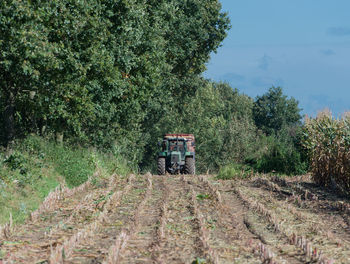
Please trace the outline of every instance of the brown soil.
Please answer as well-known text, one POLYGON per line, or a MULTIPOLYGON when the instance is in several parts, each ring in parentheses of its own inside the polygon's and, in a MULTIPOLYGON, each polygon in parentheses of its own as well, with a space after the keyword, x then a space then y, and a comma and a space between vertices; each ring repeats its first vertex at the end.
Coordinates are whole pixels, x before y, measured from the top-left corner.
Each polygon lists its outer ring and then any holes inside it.
POLYGON ((257 178, 247 181, 217 181, 211 176, 168 175, 162 176, 146 174, 123 179, 116 176, 98 186, 90 186, 54 203, 37 217, 20 226, 15 227, 10 236, 0 241, 0 263, 350 263, 350 237, 348 201, 329 191, 324 190, 314 185, 305 176, 289 180, 257 178))

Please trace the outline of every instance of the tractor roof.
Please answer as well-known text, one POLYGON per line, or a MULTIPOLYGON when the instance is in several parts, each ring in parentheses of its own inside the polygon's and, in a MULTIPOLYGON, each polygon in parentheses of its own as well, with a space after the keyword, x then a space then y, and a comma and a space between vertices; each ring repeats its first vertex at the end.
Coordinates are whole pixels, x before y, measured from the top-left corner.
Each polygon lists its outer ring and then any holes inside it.
POLYGON ((192 134, 184 134, 180 133, 182 134, 166 134, 164 135, 164 139, 186 139, 184 140, 194 141, 194 135, 192 134))

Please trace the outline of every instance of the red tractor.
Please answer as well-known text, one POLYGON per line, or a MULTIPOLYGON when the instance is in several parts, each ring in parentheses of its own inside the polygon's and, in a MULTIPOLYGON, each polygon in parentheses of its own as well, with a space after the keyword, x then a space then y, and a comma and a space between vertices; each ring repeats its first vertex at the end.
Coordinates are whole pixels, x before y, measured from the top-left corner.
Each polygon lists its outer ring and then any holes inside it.
POLYGON ((173 174, 182 173, 195 175, 195 140, 194 135, 190 134, 166 134, 163 138, 163 140, 160 144, 162 149, 158 156, 158 174, 163 175, 167 172, 173 174))

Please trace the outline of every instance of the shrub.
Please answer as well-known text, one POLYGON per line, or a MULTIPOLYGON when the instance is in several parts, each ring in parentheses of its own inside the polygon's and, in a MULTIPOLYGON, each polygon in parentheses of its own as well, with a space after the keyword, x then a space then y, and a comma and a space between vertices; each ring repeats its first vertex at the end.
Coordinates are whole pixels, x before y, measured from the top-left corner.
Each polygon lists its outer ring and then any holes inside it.
POLYGON ((281 142, 276 141, 271 147, 270 145, 270 150, 266 153, 257 161, 256 168, 259 172, 269 172, 274 171, 288 175, 305 174, 307 166, 305 162, 301 161, 301 156, 299 152, 291 145, 281 142))
POLYGON ((19 169, 23 169, 25 166, 26 160, 24 156, 19 152, 15 151, 7 157, 5 158, 4 162, 10 169, 14 170, 19 169))
POLYGON ((261 148, 256 155, 249 158, 245 161, 249 164, 256 170, 260 172, 266 173, 271 172, 276 172, 280 174, 292 175, 296 175, 305 174, 308 168, 308 164, 306 158, 303 154, 301 149, 298 147, 297 142, 298 135, 291 135, 292 130, 286 128, 277 135, 266 136, 262 135, 260 140, 260 144, 261 148))

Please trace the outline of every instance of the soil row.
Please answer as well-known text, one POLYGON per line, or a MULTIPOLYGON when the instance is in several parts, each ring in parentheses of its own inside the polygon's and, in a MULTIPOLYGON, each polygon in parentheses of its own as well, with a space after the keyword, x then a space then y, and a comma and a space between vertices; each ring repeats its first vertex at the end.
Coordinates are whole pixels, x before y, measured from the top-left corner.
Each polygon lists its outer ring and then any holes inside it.
POLYGON ((335 205, 338 201, 333 197, 327 200, 327 196, 316 189, 308 189, 306 185, 259 177, 249 181, 217 181, 214 177, 207 175, 192 176, 178 175, 159 176, 147 174, 145 175, 134 175, 124 178, 114 175, 97 186, 88 183, 73 190, 57 189, 33 215, 32 219, 25 224, 16 228, 16 232, 9 235, 0 245, 2 260, 6 263, 213 263, 268 263, 272 264, 285 263, 350 263, 350 233, 345 217, 348 211, 322 208, 327 202, 335 205))

